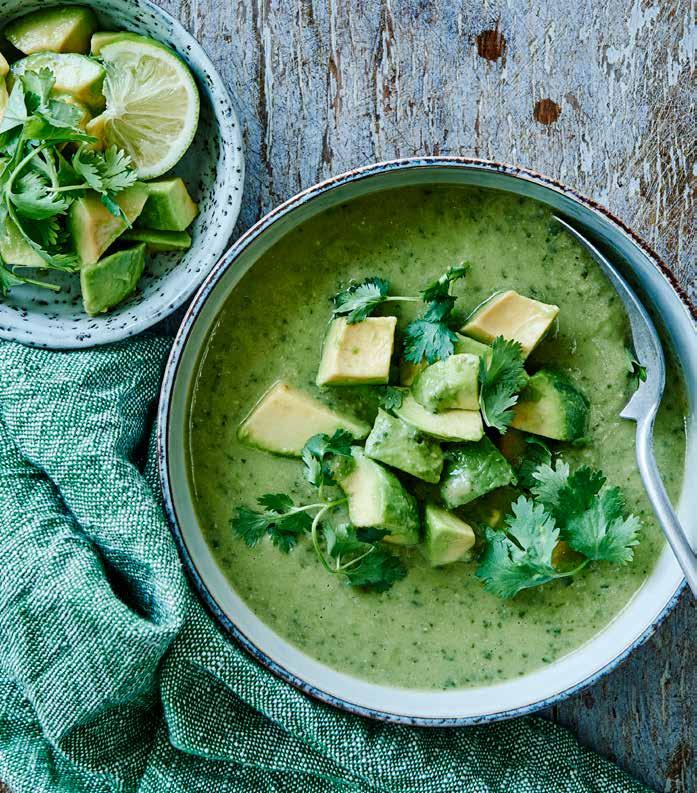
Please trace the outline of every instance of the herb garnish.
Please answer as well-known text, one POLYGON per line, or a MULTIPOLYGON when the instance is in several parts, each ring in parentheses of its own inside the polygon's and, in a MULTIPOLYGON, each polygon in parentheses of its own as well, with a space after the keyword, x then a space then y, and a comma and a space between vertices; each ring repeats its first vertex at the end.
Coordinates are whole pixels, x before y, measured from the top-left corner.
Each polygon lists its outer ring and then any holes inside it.
MULTIPOLYGON (((79 127, 83 113, 74 105, 50 96, 56 81, 50 69, 43 68, 38 71, 27 71, 16 79, 0 127, 0 225, 12 221, 24 241, 42 260, 41 268, 74 272, 79 266, 65 223, 65 217, 73 201, 89 189, 98 191, 106 208, 116 216, 125 217, 115 199, 118 194, 136 181, 137 175, 127 154, 113 146, 104 153, 91 151, 86 146, 97 141, 79 127)), ((58 291, 56 285, 26 277, 18 273, 19 264, 10 269, 0 259, 0 294, 6 295, 9 289, 22 283, 29 283, 58 291)))
POLYGON ((645 382, 647 378, 647 370, 645 366, 639 363, 632 351, 625 348, 626 358, 626 367, 629 374, 629 379, 632 390, 637 390, 642 382, 645 382))
POLYGON ((264 494, 257 501, 263 512, 239 506, 231 524, 236 534, 250 547, 257 545, 265 535, 269 536, 273 544, 286 554, 293 549, 302 535, 309 535, 318 558, 327 571, 333 574, 342 574, 349 585, 380 592, 389 589, 392 584, 406 575, 406 569, 399 558, 377 544, 388 533, 377 529, 357 529, 350 525, 333 526, 321 522, 327 513, 346 503, 346 499, 323 500, 323 488, 336 484, 331 471, 337 457, 350 458, 352 435, 342 430, 337 430, 331 437, 325 434, 316 435, 309 439, 302 451, 305 479, 318 490, 319 498, 315 503, 297 505, 287 493, 264 494))
POLYGON ((380 398, 380 404, 384 409, 389 411, 400 408, 404 399, 405 391, 402 389, 392 386, 385 386, 382 394, 380 398))
POLYGON ((517 402, 519 392, 528 380, 524 369, 521 345, 517 342, 499 336, 492 343, 489 364, 481 357, 479 366, 480 406, 483 418, 486 424, 504 434, 510 425, 513 418, 513 407, 517 402))
POLYGON ((514 503, 503 533, 486 529, 487 546, 475 574, 483 581, 487 590, 503 598, 512 597, 523 589, 576 574, 592 561, 605 561, 624 565, 633 559, 633 546, 638 545, 639 520, 635 515, 624 516, 625 504, 621 491, 616 487, 602 489, 606 480, 602 473, 583 465, 571 475, 568 465, 559 460, 554 468, 549 465, 541 465, 533 475, 536 482, 532 489, 534 500, 522 496, 514 503), (559 540, 564 540, 570 548, 585 557, 575 569, 564 571, 557 570, 552 563, 552 553, 559 540))
POLYGON ((451 284, 465 276, 469 269, 469 264, 464 264, 452 267, 437 279, 429 284, 416 296, 389 296, 390 282, 382 278, 372 277, 351 285, 333 297, 333 317, 345 316, 349 325, 365 320, 376 308, 387 302, 423 302, 428 304, 423 316, 409 323, 404 332, 404 356, 407 361, 418 363, 425 359, 430 363, 446 358, 453 354, 456 335, 449 325, 456 298, 449 293, 451 284))

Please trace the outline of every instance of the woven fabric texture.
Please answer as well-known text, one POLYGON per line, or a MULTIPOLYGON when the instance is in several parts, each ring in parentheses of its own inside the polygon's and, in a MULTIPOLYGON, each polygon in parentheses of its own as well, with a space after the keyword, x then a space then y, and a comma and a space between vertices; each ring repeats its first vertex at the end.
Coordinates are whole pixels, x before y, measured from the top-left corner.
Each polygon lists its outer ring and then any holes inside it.
POLYGON ((608 762, 581 747, 569 732, 538 718, 527 718, 474 728, 424 729, 380 724, 318 704, 267 672, 221 633, 188 587, 159 500, 153 450, 154 407, 170 340, 150 335, 109 347, 70 353, 31 349, 10 343, 0 343, 0 779, 15 793, 143 791, 225 792, 230 791, 465 791, 473 793, 621 793, 647 790, 608 762))

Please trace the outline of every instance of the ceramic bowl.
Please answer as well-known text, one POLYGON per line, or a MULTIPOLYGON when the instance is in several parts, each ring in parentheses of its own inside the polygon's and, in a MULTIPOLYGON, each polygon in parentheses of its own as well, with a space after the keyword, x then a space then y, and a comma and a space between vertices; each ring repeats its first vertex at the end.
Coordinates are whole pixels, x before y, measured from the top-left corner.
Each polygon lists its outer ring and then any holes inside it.
MULTIPOLYGON (((185 568, 204 602, 226 631, 268 668, 308 693, 324 701, 369 716, 408 723, 440 726, 471 724, 524 714, 551 704, 590 683, 617 665, 631 650, 646 639, 674 605, 683 585, 682 573, 666 545, 652 573, 622 612, 587 644, 543 668, 516 679, 481 687, 441 692, 397 689, 358 680, 321 664, 287 642, 260 621, 235 592, 212 556, 196 519, 188 482, 186 436, 189 396, 202 347, 228 295, 249 268, 283 235, 327 208, 379 190, 410 185, 444 184, 473 185, 529 196, 548 205, 565 216, 605 249, 660 319, 663 329, 681 364, 689 391, 688 447, 685 482, 697 482, 697 336, 691 310, 666 269, 646 245, 604 209, 552 180, 516 167, 462 159, 429 158, 386 163, 352 171, 307 190, 271 212, 241 238, 209 276, 190 307, 174 345, 164 379, 159 412, 160 471, 166 507, 185 568)), ((684 526, 697 535, 697 489, 684 487, 678 509, 684 526)))
MULTIPOLYGON (((19 341, 33 346, 55 348, 83 348, 116 341, 139 333, 161 320, 181 305, 195 292, 227 247, 240 209, 244 175, 241 132, 227 89, 205 52, 180 23, 149 0, 91 0, 86 4, 96 12, 103 29, 123 29, 158 39, 172 48, 186 61, 198 84, 201 100, 199 128, 190 149, 174 171, 185 180, 201 211, 192 227, 193 247, 184 254, 162 254, 150 257, 137 291, 109 313, 98 317, 89 317, 82 308, 79 280, 75 275, 51 274, 51 278, 62 286, 62 291, 56 294, 44 289, 24 286, 11 291, 9 296, 0 300, 0 338, 19 341)), ((0 25, 36 9, 65 4, 54 0, 0 0, 0 25)))

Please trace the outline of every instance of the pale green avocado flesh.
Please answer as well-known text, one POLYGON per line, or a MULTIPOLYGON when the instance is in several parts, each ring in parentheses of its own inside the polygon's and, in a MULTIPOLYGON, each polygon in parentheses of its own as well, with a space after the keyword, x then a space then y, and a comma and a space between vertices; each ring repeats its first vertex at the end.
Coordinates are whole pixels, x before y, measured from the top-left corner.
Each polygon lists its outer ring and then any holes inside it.
POLYGON ((55 80, 53 91, 55 95, 67 94, 85 106, 93 113, 100 112, 105 108, 106 101, 102 92, 103 81, 106 75, 104 67, 93 59, 79 54, 67 53, 39 52, 17 61, 11 68, 11 75, 19 76, 28 71, 39 71, 45 68, 51 71, 55 80))
POLYGON ((182 232, 189 227, 198 214, 197 204, 192 200, 182 179, 177 177, 155 181, 147 183, 148 199, 139 220, 139 226, 158 230, 182 232))
POLYGON ((29 13, 11 22, 5 27, 4 34, 13 46, 27 55, 40 52, 69 53, 87 53, 89 49, 90 39, 97 26, 96 16, 92 10, 84 6, 58 6, 29 13))
POLYGON ((132 248, 119 251, 93 264, 83 266, 80 271, 81 289, 85 311, 92 316, 105 312, 122 301, 133 292, 144 270, 145 264, 145 243, 132 248))
MULTIPOLYGON (((546 206, 500 192, 441 186, 380 192, 321 213, 276 243, 232 291, 203 353, 192 396, 190 437, 192 491, 203 532, 222 572, 257 616, 288 641, 329 666, 365 680, 408 688, 444 690, 489 684, 532 672, 586 643, 616 616, 646 579, 664 545, 635 466, 635 425, 618 417, 629 393, 625 347, 629 329, 618 297, 596 265, 574 241, 559 231, 546 206), (287 556, 265 541, 251 549, 232 533, 230 521, 239 505, 255 508, 258 495, 285 491, 298 501, 314 498, 298 460, 281 458, 243 445, 236 436, 238 426, 268 386, 281 379, 372 425, 378 412, 379 388, 360 386, 318 389, 314 385, 322 341, 330 317, 330 297, 350 281, 378 275, 390 280, 393 294, 414 295, 449 265, 465 260, 473 264, 465 280, 453 286, 464 316, 495 291, 509 289, 559 307, 558 331, 546 337, 525 362, 531 374, 543 366, 567 372, 591 401, 587 445, 577 446, 551 441, 573 468, 584 463, 602 469, 610 482, 622 487, 629 507, 644 523, 634 562, 625 568, 598 562, 574 577, 523 592, 509 601, 484 592, 474 561, 433 567, 417 548, 391 547, 404 558, 409 574, 384 594, 358 592, 322 569, 309 543, 302 542, 287 556)), ((669 359, 667 391, 657 420, 655 439, 657 459, 672 498, 678 494, 683 476, 685 395, 679 371, 669 359)), ((496 489, 456 510, 457 517, 477 528, 494 509, 505 514, 516 491, 508 487, 496 489)), ((399 305, 399 328, 417 316, 419 305, 399 305)), ((437 488, 396 472, 411 490, 437 488)), ((348 521, 347 513, 339 512, 336 520, 348 521)))
POLYGON ((168 231, 163 231, 155 229, 141 228, 133 228, 123 233, 121 238, 125 241, 145 242, 149 253, 174 252, 178 252, 188 250, 192 244, 192 239, 190 234, 186 232, 168 231))
POLYGON ((441 496, 445 504, 451 508, 464 506, 492 490, 515 483, 515 475, 510 465, 487 436, 475 443, 465 443, 452 447, 448 450, 446 463, 440 487, 441 496))

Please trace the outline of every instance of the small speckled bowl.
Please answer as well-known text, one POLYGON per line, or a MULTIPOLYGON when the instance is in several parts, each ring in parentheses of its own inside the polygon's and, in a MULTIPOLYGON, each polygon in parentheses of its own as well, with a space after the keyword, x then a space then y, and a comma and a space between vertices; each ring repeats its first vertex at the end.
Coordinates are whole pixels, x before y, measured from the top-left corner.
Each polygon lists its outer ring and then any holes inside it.
POLYGON ((159 459, 164 501, 184 566, 199 595, 224 630, 265 666, 313 697, 355 713, 401 723, 434 726, 469 725, 526 714, 548 706, 590 684, 615 667, 654 631, 676 603, 684 583, 682 572, 666 544, 649 576, 622 611, 587 643, 546 666, 516 678, 489 685, 445 691, 402 689, 368 682, 337 671, 302 652, 260 620, 236 592, 210 550, 197 517, 188 470, 189 398, 206 341, 231 291, 267 250, 292 230, 328 208, 382 190, 418 185, 473 185, 533 198, 563 215, 605 251, 653 310, 683 371, 689 399, 685 474, 677 512, 692 541, 697 541, 697 357, 697 334, 692 307, 680 292, 669 271, 645 243, 604 208, 551 179, 515 166, 460 158, 420 158, 370 165, 341 175, 306 190, 270 212, 240 238, 211 273, 190 306, 175 340, 163 381, 159 413, 159 459))
MULTIPOLYGON (((201 211, 192 227, 193 245, 186 253, 150 256, 137 290, 131 297, 107 314, 89 318, 82 306, 78 276, 51 272, 51 279, 63 287, 59 293, 28 286, 13 289, 8 297, 0 299, 0 337, 39 347, 68 349, 89 347, 117 341, 139 333, 163 319, 181 305, 193 294, 224 252, 239 214, 244 178, 244 164, 240 129, 227 89, 205 52, 181 24, 149 0, 92 0, 88 3, 70 3, 87 5, 96 12, 104 30, 121 29, 155 38, 170 46, 186 61, 197 82, 201 98, 201 112, 198 131, 188 152, 175 169, 175 173, 184 179, 201 211)), ((2 27, 13 18, 41 8, 65 4, 54 0, 0 0, 0 18, 2 27)))

